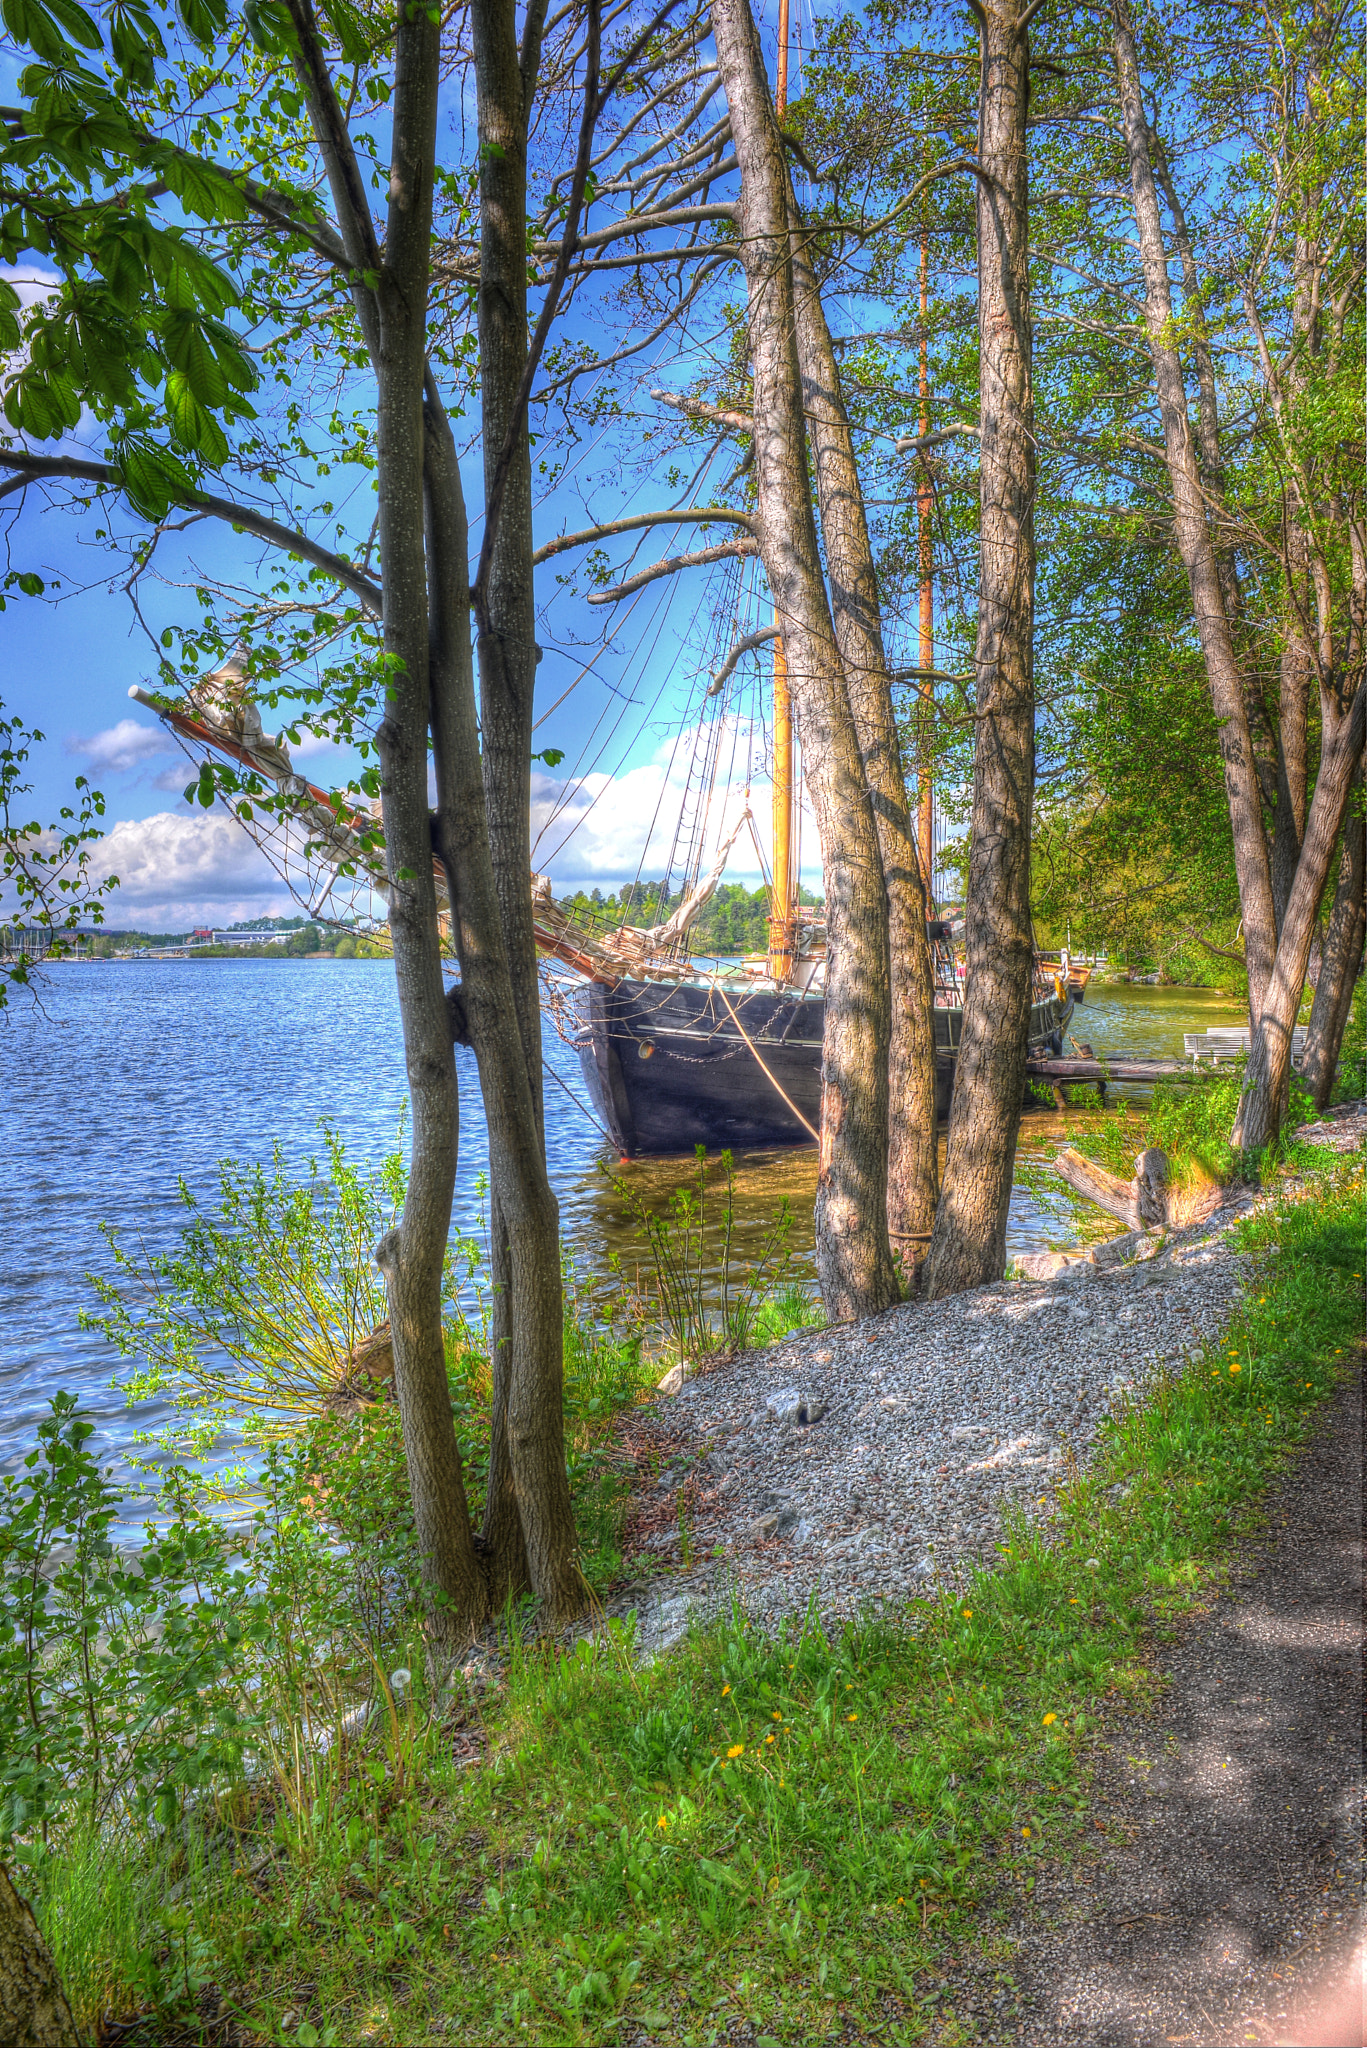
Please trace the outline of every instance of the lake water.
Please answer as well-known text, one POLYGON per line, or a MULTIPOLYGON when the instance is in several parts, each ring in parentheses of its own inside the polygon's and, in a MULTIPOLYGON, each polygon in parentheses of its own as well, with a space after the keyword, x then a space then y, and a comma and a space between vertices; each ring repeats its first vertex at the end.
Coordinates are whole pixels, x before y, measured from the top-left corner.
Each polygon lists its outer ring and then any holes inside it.
MULTIPOLYGON (((183 1218, 178 1176, 202 1199, 213 1200, 219 1160, 268 1161, 275 1143, 301 1174, 318 1150, 318 1120, 333 1122, 353 1160, 377 1162, 394 1148, 406 1095, 393 971, 387 962, 226 960, 68 965, 52 969, 41 992, 43 1008, 0 1022, 0 1102, 11 1139, 0 1188, 0 1238, 7 1281, 0 1330, 0 1471, 16 1469, 55 1390, 77 1392, 97 1425, 96 1448, 115 1452, 130 1439, 133 1419, 110 1384, 117 1361, 104 1340, 79 1328, 80 1310, 97 1306, 85 1274, 112 1270, 101 1222, 156 1251, 173 1245, 183 1218)), ((599 1162, 616 1163, 588 1113, 577 1059, 546 1020, 545 1058, 566 1087, 546 1082, 547 1147, 565 1236, 582 1262, 601 1271, 615 1249, 632 1261, 637 1244, 599 1162)), ((1074 1015, 1073 1034, 1101 1051, 1181 1054, 1183 1032, 1240 1020, 1238 1006, 1205 991, 1107 986, 1074 1015)), ((816 1153, 806 1148, 747 1155, 736 1162, 742 1238, 754 1241, 784 1195, 794 1210, 793 1245, 808 1272, 816 1153)), ((473 1227, 486 1151, 473 1056, 460 1050, 462 1126, 456 1226, 473 1227)), ((624 1170, 648 1201, 661 1200, 684 1177, 688 1161, 636 1161, 624 1170)), ((1009 1241, 1013 1253, 1039 1247, 1045 1223, 1019 1188, 1012 1201, 1009 1241)), ((1028 1144, 1062 1131, 1063 1120, 1049 1114, 1028 1117, 1022 1137, 1028 1144)), ((155 1412, 142 1410, 137 1424, 155 1426, 155 1412)))

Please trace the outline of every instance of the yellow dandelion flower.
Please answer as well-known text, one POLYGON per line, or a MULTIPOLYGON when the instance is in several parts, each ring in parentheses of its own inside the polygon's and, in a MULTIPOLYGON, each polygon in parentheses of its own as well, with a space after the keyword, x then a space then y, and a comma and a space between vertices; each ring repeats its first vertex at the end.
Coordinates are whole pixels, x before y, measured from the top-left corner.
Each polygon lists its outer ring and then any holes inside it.
POLYGON ((1230 1365, 1229 1370, 1231 1375, 1241 1372, 1241 1365, 1236 1362, 1230 1365))
POLYGON ((722 1697, 728 1696, 732 1690, 729 1683, 722 1688, 722 1697))
POLYGON ((1022 1836, 1027 1839, 1031 1837, 1032 1831, 1030 1827, 1024 1826, 1021 1830, 1022 1836))
POLYGON ((656 1822, 659 1829, 666 1829, 668 1824, 667 1816, 661 1815, 656 1822))
POLYGON ((928 1884, 928 1880, 924 1877, 919 1880, 920 1888, 926 1888, 928 1884))
POLYGON ((1069 1604, 1079 1604, 1078 1598, 1074 1597, 1069 1599, 1069 1604))
POLYGON ((773 1710, 771 1714, 771 1718, 776 1721, 782 1721, 782 1716, 780 1710, 773 1710))
POLYGON ((1043 1725, 1046 1726, 1052 1725, 1057 1719, 1057 1715, 1053 1712, 1048 1712, 1043 1718, 1043 1725))
POLYGON ((852 1713, 847 1716, 848 1722, 856 1722, 858 1718, 858 1713, 852 1713))
POLYGON ((772 1745, 776 1739, 774 1735, 771 1733, 765 1736, 765 1745, 772 1745))
POLYGON ((972 1611, 966 1608, 960 1611, 964 1618, 972 1618, 972 1611))
POLYGON ((744 1752, 744 1745, 740 1744, 729 1746, 727 1753, 728 1760, 733 1760, 741 1756, 744 1752))

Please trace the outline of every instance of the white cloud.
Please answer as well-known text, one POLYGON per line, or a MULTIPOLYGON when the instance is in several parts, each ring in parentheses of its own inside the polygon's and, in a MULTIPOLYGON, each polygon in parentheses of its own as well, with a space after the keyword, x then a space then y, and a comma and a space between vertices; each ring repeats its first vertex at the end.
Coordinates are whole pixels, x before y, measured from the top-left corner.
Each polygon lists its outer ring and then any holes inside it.
POLYGON ((119 821, 91 851, 91 873, 118 875, 120 885, 106 901, 106 919, 111 928, 176 931, 204 922, 223 925, 260 916, 294 914, 298 908, 286 888, 239 824, 221 810, 194 814, 163 812, 140 821, 119 821))
POLYGON ((60 288, 61 278, 55 273, 50 273, 35 265, 16 265, 0 264, 0 276, 15 289, 22 309, 26 310, 38 302, 56 294, 60 288))
POLYGON ((124 773, 168 752, 171 744, 161 724, 151 725, 130 717, 122 719, 115 725, 88 738, 72 735, 66 742, 66 753, 85 759, 96 773, 124 773))
MULTIPOLYGON (((534 772, 532 783, 533 866, 550 874, 557 888, 617 886, 634 878, 658 879, 667 869, 680 816, 691 819, 696 805, 696 769, 688 786, 698 737, 691 732, 663 744, 649 761, 615 775, 596 772, 570 782, 534 772)), ((703 866, 749 806, 756 836, 768 861, 772 837, 769 768, 758 735, 752 739, 748 724, 736 731, 728 720, 717 747, 718 770, 706 813, 703 866)), ((756 886, 762 875, 750 831, 742 831, 731 852, 726 879, 756 886)), ((804 806, 801 840, 804 880, 819 866, 818 840, 811 816, 804 806)), ((688 833, 682 833, 672 869, 676 882, 688 853, 688 833)))

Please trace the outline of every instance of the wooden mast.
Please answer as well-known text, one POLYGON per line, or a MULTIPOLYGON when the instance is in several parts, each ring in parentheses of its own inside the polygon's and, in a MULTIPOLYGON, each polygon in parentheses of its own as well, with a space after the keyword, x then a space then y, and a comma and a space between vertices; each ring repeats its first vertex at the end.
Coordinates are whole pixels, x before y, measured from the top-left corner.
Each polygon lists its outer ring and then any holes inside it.
MULTIPOLYGON (((792 976, 795 946, 794 803, 794 752, 791 690, 787 670, 781 618, 776 607, 773 621, 780 634, 774 641, 773 686, 773 763, 772 786, 773 878, 770 925, 769 970, 775 981, 788 982, 792 976)), ((778 41, 775 109, 780 125, 786 108, 788 74, 789 0, 779 0, 778 41)))
MULTIPOLYGON (((923 445, 918 490, 918 529, 920 580, 919 626, 920 706, 918 762, 918 848, 929 913, 932 908, 933 868, 933 805, 932 734, 934 690, 933 579, 933 491, 923 445)), ((930 433, 927 318, 928 310, 929 236, 924 223, 921 235, 919 370, 919 433, 923 437, 930 433)))

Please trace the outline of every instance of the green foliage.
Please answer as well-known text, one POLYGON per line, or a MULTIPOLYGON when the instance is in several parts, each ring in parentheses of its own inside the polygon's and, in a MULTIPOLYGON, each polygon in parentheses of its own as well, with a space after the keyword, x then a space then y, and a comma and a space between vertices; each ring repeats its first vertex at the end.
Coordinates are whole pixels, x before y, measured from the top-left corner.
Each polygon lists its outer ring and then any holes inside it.
MULTIPOLYGON (((61 808, 57 825, 45 827, 20 812, 19 801, 31 792, 24 774, 32 747, 46 736, 8 715, 0 701, 0 896, 9 906, 0 927, 0 1012, 4 1011, 18 990, 32 990, 34 971, 24 954, 10 957, 9 927, 29 924, 50 935, 51 948, 60 955, 83 916, 98 924, 104 921, 102 898, 117 885, 117 877, 98 879, 90 872, 91 846, 102 836, 97 820, 104 815, 104 798, 83 776, 75 778, 75 803, 61 808)), ((20 588, 44 588, 37 577, 19 576, 20 588)))
MULTIPOLYGON (((349 1164, 336 1131, 322 1124, 323 1154, 301 1184, 288 1170, 277 1146, 271 1167, 220 1163, 218 1210, 208 1213, 182 1179, 179 1192, 188 1217, 173 1253, 130 1249, 113 1225, 101 1227, 113 1261, 114 1277, 88 1275, 105 1312, 83 1314, 81 1326, 101 1332, 134 1367, 123 1384, 130 1403, 170 1394, 179 1420, 158 1440, 174 1451, 208 1454, 228 1428, 241 1428, 250 1442, 261 1442, 353 1389, 350 1353, 387 1315, 384 1283, 373 1261, 373 1246, 396 1219, 403 1199, 403 1162, 395 1153, 377 1170, 361 1171, 349 1164)), ((453 1303, 459 1286, 461 1245, 448 1249, 446 1293, 453 1303)))
MULTIPOLYGON (((720 958, 768 952, 770 904, 766 886, 748 892, 741 884, 721 883, 688 929, 687 948, 691 954, 720 958)), ((684 902, 684 890, 667 891, 660 882, 643 882, 605 896, 598 889, 587 895, 583 890, 559 900, 562 907, 593 928, 611 927, 623 923, 646 927, 666 920, 684 902)), ((804 888, 799 890, 799 902, 813 906, 817 900, 804 888)))
MULTIPOLYGON (((738 1271, 736 1257, 736 1187, 733 1155, 726 1149, 709 1169, 705 1147, 698 1145, 694 1175, 671 1193, 662 1211, 651 1207, 627 1178, 601 1166, 648 1254, 651 1266, 642 1291, 640 1277, 627 1313, 639 1328, 661 1327, 676 1358, 690 1363, 721 1346, 741 1348, 820 1317, 792 1272, 791 1210, 785 1197, 775 1211, 755 1257, 738 1271), (782 1322, 784 1313, 797 1309, 792 1322, 782 1322)), ((622 1275, 621 1255, 613 1255, 613 1268, 622 1275)))
MULTIPOLYGON (((1242 1228, 1254 1283, 1225 1334, 1112 1417, 1092 1465, 1061 1486, 1047 1520, 1008 1528, 997 1569, 933 1589, 905 1614, 827 1635, 812 1618, 768 1636, 733 1614, 642 1668, 620 1623, 577 1645, 523 1644, 513 1629, 496 1688, 433 1699, 420 1678, 383 1663, 363 1735, 286 1754, 305 1722, 280 1723, 278 1776, 228 1802, 222 1832, 134 1823, 96 1841, 73 1829, 38 1866, 39 1913, 85 2016, 189 2008, 188 1987, 211 1980, 267 2030, 292 2012, 296 2038, 349 2040, 380 2024, 394 2041, 430 2040, 435 2024, 472 2043, 529 2038, 588 2040, 620 2027, 689 2034, 698 2009, 735 2011, 762 2038, 818 2039, 835 2027, 884 2031, 890 1997, 918 2024, 934 2012, 943 1963, 985 1936, 979 1906, 1005 1888, 1027 1898, 1039 1871, 1097 1823, 1087 1778, 1107 1714, 1153 1698, 1152 1642, 1207 1605, 1232 1541, 1255 1527, 1259 1494, 1304 1440, 1361 1332, 1364 1173, 1357 1160, 1332 1163, 1307 1199, 1274 1204, 1242 1228), (104 1884, 117 1909, 102 1919, 92 1904, 104 1884)), ((284 1597, 275 1629, 299 1686, 315 1684, 303 1611, 284 1597)))
POLYGON ((1367 981, 1360 977, 1354 991, 1349 1017, 1344 1030, 1334 1090, 1334 1100, 1360 1100, 1367 1096, 1367 981))
POLYGON ((20 1472, 4 1479, 0 1503, 0 1834, 31 1861, 68 1820, 96 1826, 127 1815, 169 1829, 185 1796, 222 1780, 238 1767, 254 1715, 228 1679, 241 1645, 264 1635, 264 1614, 245 1573, 233 1565, 231 1540, 223 1527, 185 1510, 179 1474, 169 1474, 162 1500, 173 1516, 163 1531, 150 1530, 134 1561, 117 1550, 110 1533, 125 1503, 86 1446, 94 1426, 79 1415, 74 1397, 59 1393, 20 1472))

